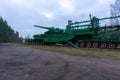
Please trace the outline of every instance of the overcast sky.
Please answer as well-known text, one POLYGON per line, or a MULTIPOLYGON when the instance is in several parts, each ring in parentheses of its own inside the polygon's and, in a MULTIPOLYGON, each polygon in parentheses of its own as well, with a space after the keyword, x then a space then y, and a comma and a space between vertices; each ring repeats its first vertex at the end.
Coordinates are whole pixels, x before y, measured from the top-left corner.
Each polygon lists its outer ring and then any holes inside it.
POLYGON ((46 30, 38 28, 32 26, 36 24, 36 25, 49 26, 47 27, 53 26, 58 28, 62 28, 64 29, 66 25, 68 20, 78 21, 85 20, 89 19, 89 15, 90 13, 94 16, 100 17, 105 17, 110 16, 110 4, 114 3, 116 1, 114 0, 0 0, 0 16, 7 20, 8 24, 15 30, 17 30, 20 34, 20 36, 24 36, 23 37, 28 35, 32 36, 35 34, 42 33, 46 30))

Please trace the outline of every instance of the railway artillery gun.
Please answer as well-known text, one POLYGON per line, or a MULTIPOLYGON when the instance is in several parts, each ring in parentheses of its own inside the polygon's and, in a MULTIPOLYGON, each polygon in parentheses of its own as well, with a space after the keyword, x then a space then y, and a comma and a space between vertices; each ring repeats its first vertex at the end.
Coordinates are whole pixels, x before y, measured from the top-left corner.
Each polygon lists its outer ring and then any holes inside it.
POLYGON ((69 45, 68 44, 76 48, 83 47, 91 48, 89 47, 98 48, 96 47, 103 48, 115 48, 119 46, 120 42, 120 25, 116 25, 106 26, 108 25, 102 26, 100 25, 100 21, 111 19, 118 18, 120 18, 120 16, 118 16, 103 18, 91 17, 91 14, 90 16, 90 20, 78 22, 74 22, 74 23, 70 20, 68 21, 68 25, 66 25, 66 29, 63 29, 51 27, 47 27, 34 25, 36 27, 44 29, 45 29, 49 30, 47 31, 43 34, 37 34, 33 36, 33 39, 27 39, 26 42, 37 44, 43 44, 41 45, 48 44, 50 45, 58 43, 65 45, 69 45))

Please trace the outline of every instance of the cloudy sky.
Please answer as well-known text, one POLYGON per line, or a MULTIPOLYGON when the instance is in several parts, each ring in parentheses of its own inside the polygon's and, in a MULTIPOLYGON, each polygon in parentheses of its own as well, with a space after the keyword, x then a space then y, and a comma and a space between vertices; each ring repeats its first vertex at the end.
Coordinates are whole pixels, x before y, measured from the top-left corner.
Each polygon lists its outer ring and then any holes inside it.
POLYGON ((32 26, 35 25, 39 25, 51 27, 52 26, 59 28, 63 28, 64 29, 66 25, 68 20, 78 21, 85 20, 89 19, 89 15, 90 13, 94 16, 101 17, 105 17, 110 16, 110 4, 114 3, 116 1, 114 0, 0 0, 0 16, 7 20, 8 24, 15 30, 16 30, 21 34, 19 35, 24 37, 28 35, 28 33, 31 37, 35 34, 42 33, 46 30, 38 28, 32 26))

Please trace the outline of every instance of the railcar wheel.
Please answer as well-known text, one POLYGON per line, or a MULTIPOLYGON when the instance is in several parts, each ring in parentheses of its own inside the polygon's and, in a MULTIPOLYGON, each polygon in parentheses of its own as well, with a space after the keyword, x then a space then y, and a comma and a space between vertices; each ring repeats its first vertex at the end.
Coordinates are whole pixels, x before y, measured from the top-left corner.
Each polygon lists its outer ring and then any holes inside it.
POLYGON ((37 45, 39 45, 39 42, 37 40, 37 45))
POLYGON ((34 42, 31 42, 32 45, 34 45, 34 42))
POLYGON ((120 44, 116 44, 116 47, 119 47, 120 45, 120 44))
POLYGON ((91 43, 86 43, 86 48, 90 48, 92 45, 91 43))
POLYGON ((83 42, 81 42, 80 45, 80 47, 85 47, 85 43, 83 42))
POLYGON ((115 48, 115 43, 109 43, 108 46, 108 48, 112 49, 115 48))
POLYGON ((79 46, 79 42, 75 42, 75 45, 79 46))
POLYGON ((107 46, 107 44, 105 43, 101 43, 100 46, 100 48, 106 48, 107 46))
POLYGON ((92 47, 95 48, 96 48, 100 45, 96 42, 94 43, 93 43, 92 47))

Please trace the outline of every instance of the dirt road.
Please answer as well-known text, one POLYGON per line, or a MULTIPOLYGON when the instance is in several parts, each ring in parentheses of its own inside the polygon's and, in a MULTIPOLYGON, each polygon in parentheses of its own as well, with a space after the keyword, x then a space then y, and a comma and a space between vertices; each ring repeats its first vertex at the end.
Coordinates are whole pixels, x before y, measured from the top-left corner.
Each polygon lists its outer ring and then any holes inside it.
POLYGON ((120 80, 120 60, 101 59, 92 58, 76 56, 73 56, 62 54, 46 51, 34 49, 27 47, 18 47, 14 45, 10 44, 2 44, 0 47, 0 80, 120 80))

